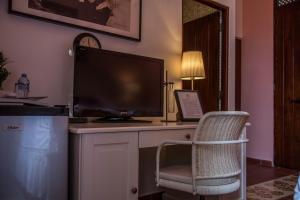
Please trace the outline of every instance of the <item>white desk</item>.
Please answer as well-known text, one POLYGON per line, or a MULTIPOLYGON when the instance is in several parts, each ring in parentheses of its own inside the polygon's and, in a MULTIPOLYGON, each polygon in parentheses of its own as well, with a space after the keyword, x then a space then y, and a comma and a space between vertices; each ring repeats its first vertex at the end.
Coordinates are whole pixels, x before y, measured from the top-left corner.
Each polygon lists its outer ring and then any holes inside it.
POLYGON ((197 125, 197 123, 183 123, 179 124, 175 123, 140 123, 142 124, 136 123, 117 124, 111 123, 96 124, 94 123, 90 123, 86 124, 75 124, 70 127, 70 132, 74 134, 92 134, 115 133, 134 132, 138 133, 139 138, 138 143, 139 148, 154 147, 160 145, 164 141, 168 139, 173 139, 184 140, 191 139, 193 135, 197 125))
MULTIPOLYGON (((72 124, 69 129, 71 134, 71 157, 73 177, 72 185, 73 191, 73 200, 138 200, 139 152, 139 148, 156 147, 164 141, 172 139, 177 140, 191 140, 198 123, 190 123, 178 124, 174 123, 162 124, 97 124, 93 123, 91 124, 72 124)), ((243 160, 242 165, 243 172, 246 171, 246 147, 244 146, 241 155, 243 160)), ((246 192, 246 188, 241 188, 241 195, 245 197, 246 192)), ((241 180, 245 183, 246 179, 244 172, 241 180)), ((246 137, 246 132, 244 129, 242 137, 246 137)))

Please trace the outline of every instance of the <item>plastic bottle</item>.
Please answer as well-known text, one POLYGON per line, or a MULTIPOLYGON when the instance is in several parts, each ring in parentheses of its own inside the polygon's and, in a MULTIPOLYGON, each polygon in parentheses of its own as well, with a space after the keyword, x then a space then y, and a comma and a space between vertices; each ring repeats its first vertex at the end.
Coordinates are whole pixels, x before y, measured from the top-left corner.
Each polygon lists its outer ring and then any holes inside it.
POLYGON ((25 73, 23 73, 15 85, 15 90, 17 98, 27 98, 30 90, 30 82, 25 73))

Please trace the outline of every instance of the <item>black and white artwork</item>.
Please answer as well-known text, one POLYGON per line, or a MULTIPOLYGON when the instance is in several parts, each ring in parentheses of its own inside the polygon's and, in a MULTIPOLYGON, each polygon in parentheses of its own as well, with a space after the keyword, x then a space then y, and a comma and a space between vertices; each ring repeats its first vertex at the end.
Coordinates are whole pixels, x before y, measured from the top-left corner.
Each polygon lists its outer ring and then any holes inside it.
POLYGON ((136 40, 140 40, 140 28, 141 0, 10 0, 10 9, 13 13, 22 14, 33 16, 40 18, 63 23, 94 30, 108 33, 132 39, 136 40))

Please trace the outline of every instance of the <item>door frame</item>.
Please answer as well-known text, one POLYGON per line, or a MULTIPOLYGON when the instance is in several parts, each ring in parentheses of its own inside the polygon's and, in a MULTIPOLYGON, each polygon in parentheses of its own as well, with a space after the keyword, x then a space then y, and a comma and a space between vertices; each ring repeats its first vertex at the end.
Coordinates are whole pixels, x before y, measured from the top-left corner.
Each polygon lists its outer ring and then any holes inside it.
POLYGON ((220 97, 222 102, 221 106, 221 110, 225 111, 228 110, 228 67, 229 45, 229 7, 226 6, 217 2, 210 0, 194 0, 213 8, 214 8, 221 11, 222 13, 223 30, 222 45, 222 55, 221 64, 222 62, 221 75, 222 78, 221 83, 221 88, 222 92, 220 97))
POLYGON ((237 111, 241 111, 241 93, 242 83, 241 79, 242 65, 242 39, 237 37, 235 40, 235 77, 235 110, 237 111))
POLYGON ((284 133, 283 126, 283 117, 284 111, 282 108, 283 103, 282 99, 284 83, 282 77, 284 76, 282 63, 277 59, 277 55, 279 54, 279 45, 280 36, 278 32, 276 31, 279 27, 278 21, 280 16, 278 11, 277 4, 277 0, 274 0, 273 3, 274 3, 273 7, 274 15, 274 22, 273 26, 274 32, 274 67, 274 162, 275 166, 282 166, 284 165, 284 161, 282 148, 282 144, 280 140, 282 140, 282 134, 284 133))

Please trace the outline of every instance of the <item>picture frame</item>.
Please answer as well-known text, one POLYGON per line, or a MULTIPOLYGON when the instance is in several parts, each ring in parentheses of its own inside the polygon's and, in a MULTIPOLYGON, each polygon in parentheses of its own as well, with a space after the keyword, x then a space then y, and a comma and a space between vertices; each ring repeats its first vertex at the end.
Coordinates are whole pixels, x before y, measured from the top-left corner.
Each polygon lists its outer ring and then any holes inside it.
POLYGON ((141 29, 142 7, 142 0, 9 0, 9 13, 12 14, 29 17, 55 23, 62 24, 95 32, 98 32, 135 41, 141 41, 141 29))
POLYGON ((198 91, 190 90, 175 90, 174 93, 178 110, 178 117, 180 121, 188 121, 195 122, 200 120, 200 119, 203 115, 203 111, 198 91))

